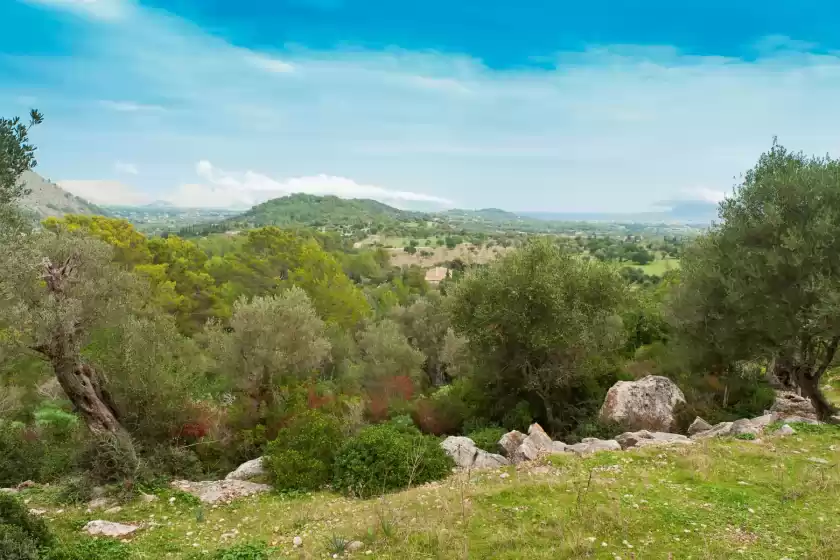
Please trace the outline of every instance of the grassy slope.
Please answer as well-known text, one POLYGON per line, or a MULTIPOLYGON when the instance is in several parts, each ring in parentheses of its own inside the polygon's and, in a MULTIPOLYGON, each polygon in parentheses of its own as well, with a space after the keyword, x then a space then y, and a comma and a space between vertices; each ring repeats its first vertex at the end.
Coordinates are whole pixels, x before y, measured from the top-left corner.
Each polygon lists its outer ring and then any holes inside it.
POLYGON ((161 525, 138 534, 131 546, 137 558, 182 558, 193 552, 217 548, 224 533, 239 531, 227 543, 260 539, 276 546, 275 558, 322 558, 335 552, 331 541, 335 536, 363 541, 372 558, 501 558, 669 558, 840 559, 840 428, 796 426, 800 434, 787 438, 767 437, 763 443, 734 440, 704 442, 691 447, 600 454, 586 458, 559 456, 524 468, 456 475, 443 482, 368 501, 349 500, 326 492, 293 499, 272 495, 240 500, 231 505, 204 509, 204 522, 197 521, 196 506, 178 495, 173 505, 168 500, 172 493, 163 490, 160 502, 128 505, 116 514, 88 513, 79 508, 66 508, 58 515, 48 490, 29 490, 30 507, 47 507, 52 525, 66 538, 74 538, 84 521, 97 518, 125 521, 154 521, 161 525), (291 546, 295 534, 302 537, 305 545, 299 550, 291 546), (811 462, 811 457, 828 460, 828 465, 811 462))

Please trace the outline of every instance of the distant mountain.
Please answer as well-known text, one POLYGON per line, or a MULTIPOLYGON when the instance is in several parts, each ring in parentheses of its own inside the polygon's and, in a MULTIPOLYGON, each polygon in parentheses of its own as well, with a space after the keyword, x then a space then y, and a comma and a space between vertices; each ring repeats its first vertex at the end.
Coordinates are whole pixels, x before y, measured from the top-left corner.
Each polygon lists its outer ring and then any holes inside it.
POLYGON ((176 206, 170 202, 162 200, 157 200, 150 203, 143 205, 143 207, 148 208, 156 208, 160 209, 165 208, 173 208, 176 206))
POLYGON ((61 217, 67 214, 108 215, 102 209, 64 190, 57 185, 45 179, 33 171, 26 171, 21 177, 26 186, 32 192, 21 200, 21 205, 24 209, 33 212, 39 220, 49 217, 61 217))
POLYGON ((254 207, 246 212, 230 219, 225 222, 238 227, 257 227, 269 225, 286 226, 298 225, 315 227, 325 225, 337 226, 385 222, 419 217, 424 214, 400 210, 374 200, 366 199, 345 199, 334 196, 320 196, 298 193, 267 201, 254 207))
POLYGON ((542 220, 572 222, 602 222, 625 223, 646 223, 650 224, 661 223, 699 224, 707 225, 717 218, 717 203, 702 201, 683 201, 675 200, 659 202, 656 206, 662 210, 634 213, 605 213, 545 212, 521 212, 521 216, 542 220))
POLYGON ((484 208, 486 209, 473 210, 453 209, 442 212, 441 214, 451 217, 470 219, 470 218, 495 222, 507 222, 521 220, 520 216, 514 213, 496 208, 484 208))

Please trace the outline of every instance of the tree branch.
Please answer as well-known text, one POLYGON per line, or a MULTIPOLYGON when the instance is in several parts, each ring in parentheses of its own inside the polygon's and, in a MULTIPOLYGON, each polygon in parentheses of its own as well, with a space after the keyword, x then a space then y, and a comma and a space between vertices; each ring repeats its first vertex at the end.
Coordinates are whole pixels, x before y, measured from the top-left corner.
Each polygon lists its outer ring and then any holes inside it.
POLYGON ((832 362, 838 348, 838 344, 840 344, 840 337, 835 336, 827 346, 825 355, 823 361, 814 373, 813 376, 814 379, 820 379, 832 362))

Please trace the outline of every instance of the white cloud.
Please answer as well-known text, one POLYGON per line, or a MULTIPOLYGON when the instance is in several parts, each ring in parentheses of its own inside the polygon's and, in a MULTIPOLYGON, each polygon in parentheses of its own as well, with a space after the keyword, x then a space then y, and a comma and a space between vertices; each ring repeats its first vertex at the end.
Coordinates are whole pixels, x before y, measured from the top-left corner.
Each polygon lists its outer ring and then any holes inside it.
POLYGON ((128 101, 101 100, 100 104, 108 109, 119 112, 153 112, 164 111, 164 108, 158 105, 150 104, 145 104, 128 101))
POLYGON ((683 193, 688 200, 697 200, 707 202, 720 203, 727 195, 726 191, 704 187, 694 187, 694 188, 683 189, 683 193))
POLYGON ((75 195, 95 204, 104 205, 137 205, 149 203, 151 199, 147 194, 140 192, 134 188, 117 181, 105 180, 64 180, 57 182, 59 186, 75 195))
POLYGON ((274 73, 289 73, 294 71, 295 67, 291 64, 269 56, 253 54, 248 54, 245 58, 246 61, 252 65, 263 70, 274 73))
POLYGON ((41 5, 47 7, 62 9, 76 13, 83 16, 89 16, 97 19, 110 20, 117 20, 125 17, 133 7, 133 2, 130 0, 23 0, 34 5, 41 5))
POLYGON ((318 195, 333 195, 345 198, 368 198, 399 207, 404 207, 413 203, 427 203, 442 207, 452 206, 453 202, 448 199, 416 192, 393 190, 377 186, 360 184, 350 178, 323 175, 300 177, 278 180, 257 172, 231 173, 215 167, 208 160, 201 160, 196 165, 196 174, 206 183, 202 184, 191 183, 183 185, 166 199, 174 204, 183 207, 249 207, 267 200, 295 193, 304 193, 318 195))
POLYGON ((132 163, 128 163, 117 161, 114 166, 116 172, 126 174, 135 175, 139 175, 139 170, 137 166, 132 163))

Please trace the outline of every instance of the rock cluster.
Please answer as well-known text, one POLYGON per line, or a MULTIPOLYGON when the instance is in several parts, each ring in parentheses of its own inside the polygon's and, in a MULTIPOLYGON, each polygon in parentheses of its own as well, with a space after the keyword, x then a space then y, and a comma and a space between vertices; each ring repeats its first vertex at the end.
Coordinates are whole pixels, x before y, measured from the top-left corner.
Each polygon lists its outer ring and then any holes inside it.
POLYGON ((645 430, 663 432, 669 432, 677 429, 677 420, 675 416, 675 407, 686 402, 684 395, 674 382, 665 377, 650 375, 636 381, 619 381, 609 389, 599 414, 601 422, 621 425, 624 429, 632 431, 645 430))
POLYGON ((245 481, 237 480, 203 481, 197 482, 179 480, 171 483, 172 488, 197 496, 201 502, 207 503, 228 502, 234 499, 270 491, 272 486, 245 481))

